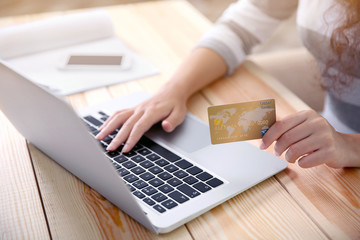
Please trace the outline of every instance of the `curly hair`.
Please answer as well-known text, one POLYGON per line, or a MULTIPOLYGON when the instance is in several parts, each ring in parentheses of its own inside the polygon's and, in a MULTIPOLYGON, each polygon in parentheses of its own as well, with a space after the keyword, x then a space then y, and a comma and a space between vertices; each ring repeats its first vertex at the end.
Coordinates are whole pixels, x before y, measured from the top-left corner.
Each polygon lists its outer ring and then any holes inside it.
POLYGON ((360 62, 360 0, 338 0, 334 6, 332 6, 330 10, 338 11, 337 6, 341 6, 344 10, 344 14, 338 14, 343 19, 339 19, 338 24, 331 33, 330 42, 330 46, 334 56, 328 60, 326 67, 323 72, 323 77, 327 78, 328 82, 325 87, 327 90, 331 89, 338 93, 342 92, 350 86, 354 79, 354 73, 360 67, 356 64, 360 62), (335 73, 329 69, 335 67, 340 68, 341 71, 335 73))

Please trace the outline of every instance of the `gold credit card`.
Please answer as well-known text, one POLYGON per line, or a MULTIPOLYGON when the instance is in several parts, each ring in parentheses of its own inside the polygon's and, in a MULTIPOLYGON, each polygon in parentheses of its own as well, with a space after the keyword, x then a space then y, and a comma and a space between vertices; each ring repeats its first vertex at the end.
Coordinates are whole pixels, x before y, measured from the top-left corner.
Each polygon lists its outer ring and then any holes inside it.
POLYGON ((275 99, 267 99, 265 100, 255 101, 232 104, 224 105, 212 106, 208 108, 208 114, 211 139, 212 144, 216 144, 247 140, 262 138, 266 131, 276 122, 275 105, 275 99))

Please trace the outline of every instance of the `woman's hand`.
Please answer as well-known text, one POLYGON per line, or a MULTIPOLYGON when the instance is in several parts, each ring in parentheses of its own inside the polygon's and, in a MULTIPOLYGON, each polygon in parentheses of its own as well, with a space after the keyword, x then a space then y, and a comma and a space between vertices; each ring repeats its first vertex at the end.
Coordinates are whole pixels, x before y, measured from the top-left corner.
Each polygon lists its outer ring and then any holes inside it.
POLYGON ((117 112, 106 121, 100 129, 102 131, 95 137, 100 141, 120 126, 123 126, 106 150, 111 151, 117 149, 122 143, 127 142, 123 148, 121 152, 127 152, 131 150, 145 132, 155 123, 162 121, 162 126, 165 131, 170 132, 174 130, 184 120, 186 112, 186 103, 188 98, 193 94, 214 80, 224 75, 227 71, 227 66, 225 60, 216 52, 208 48, 195 48, 179 67, 173 76, 159 92, 147 101, 135 107, 117 112))
POLYGON ((276 156, 280 156, 283 152, 287 150, 285 157, 288 162, 293 163, 298 159, 299 166, 306 168, 313 167, 322 164, 328 165, 329 167, 338 168, 350 166, 360 166, 360 157, 356 145, 353 141, 359 142, 359 134, 343 134, 336 131, 327 121, 327 120, 313 110, 306 110, 293 114, 278 121, 271 127, 263 137, 260 149, 266 149, 276 140, 274 151, 276 156))
POLYGON ((162 121, 162 126, 165 131, 170 132, 174 130, 184 120, 186 112, 186 105, 187 97, 183 95, 179 89, 168 87, 164 87, 159 92, 148 100, 133 108, 118 111, 109 118, 101 127, 100 132, 96 137, 96 139, 101 140, 103 139, 112 132, 119 127, 122 126, 118 133, 107 148, 108 151, 116 150, 121 144, 126 143, 121 152, 127 152, 131 150, 139 140, 144 133, 151 128, 151 126, 160 121, 162 121))

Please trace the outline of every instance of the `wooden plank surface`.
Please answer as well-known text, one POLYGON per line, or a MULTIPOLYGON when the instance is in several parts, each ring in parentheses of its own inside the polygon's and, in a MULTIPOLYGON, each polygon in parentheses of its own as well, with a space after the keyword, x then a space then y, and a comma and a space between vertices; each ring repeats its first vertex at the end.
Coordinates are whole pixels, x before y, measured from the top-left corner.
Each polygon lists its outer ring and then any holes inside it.
MULTIPOLYGON (((30 145, 30 150, 52 238, 57 239, 106 239, 110 238, 125 239, 151 239, 155 238, 182 239, 245 239, 252 238, 275 239, 323 239, 329 237, 356 237, 354 230, 358 227, 353 221, 358 220, 358 209, 354 203, 358 202, 358 173, 345 177, 343 181, 337 182, 333 176, 342 179, 342 175, 329 170, 329 176, 333 179, 328 187, 324 187, 326 176, 315 176, 316 172, 308 171, 292 166, 287 171, 269 179, 174 231, 170 234, 157 236, 145 229, 87 186, 36 149, 30 145), (342 198, 346 203, 352 198, 352 208, 347 208, 345 223, 341 223, 341 209, 333 209, 331 201, 338 204, 342 198), (320 208, 322 198, 315 194, 324 190, 327 194, 334 190, 335 195, 333 199, 326 195, 324 208, 320 208), (342 182, 347 188, 348 197, 340 188, 342 182), (315 191, 316 179, 322 183, 315 191), (335 215, 339 219, 332 219, 335 215), (308 183, 311 187, 307 188, 308 183)), ((111 98, 122 96, 135 91, 144 90, 153 93, 169 78, 181 60, 189 53, 204 31, 210 28, 211 24, 184 1, 159 1, 161 2, 146 3, 107 8, 113 18, 117 34, 127 45, 150 61, 161 70, 161 74, 156 76, 70 96, 67 100, 76 108, 81 108, 106 101, 111 98)), ((245 68, 239 68, 235 76, 218 81, 192 97, 188 105, 191 112, 206 120, 206 109, 210 104, 227 103, 258 98, 276 97, 278 117, 284 116, 302 107, 301 102, 294 108, 288 94, 284 100, 282 94, 268 88, 266 84, 245 68)), ((0 21, 0 26, 9 25, 46 17, 67 14, 62 12, 4 19, 0 21)), ((19 226, 14 226, 13 232, 19 231, 19 226)), ((257 145, 257 140, 251 142, 257 145)))
POLYGON ((36 180, 27 146, 26 141, 8 121, 0 110, 0 239, 49 239, 50 237, 37 185, 36 180))

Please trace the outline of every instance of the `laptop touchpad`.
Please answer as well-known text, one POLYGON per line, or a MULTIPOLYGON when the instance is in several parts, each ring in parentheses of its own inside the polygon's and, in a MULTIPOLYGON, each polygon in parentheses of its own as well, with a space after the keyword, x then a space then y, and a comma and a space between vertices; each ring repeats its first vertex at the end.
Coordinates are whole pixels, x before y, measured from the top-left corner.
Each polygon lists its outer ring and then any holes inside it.
POLYGON ((187 114, 185 121, 179 126, 171 133, 166 132, 162 129, 160 124, 155 125, 147 134, 150 137, 155 140, 157 139, 163 141, 171 147, 190 153, 198 150, 207 146, 211 144, 210 136, 208 127, 205 123, 193 116, 189 114, 187 114))

